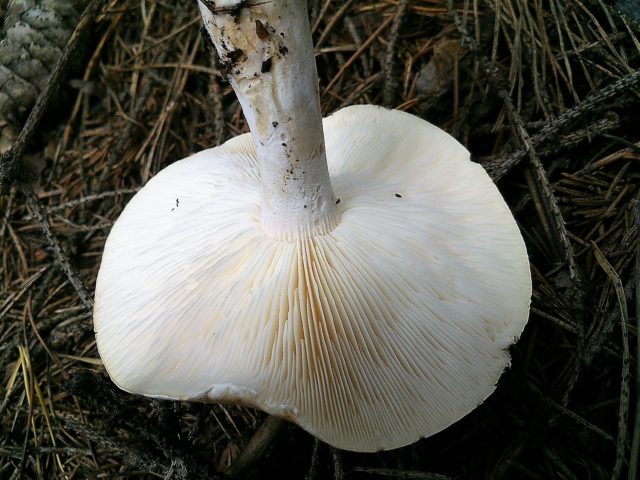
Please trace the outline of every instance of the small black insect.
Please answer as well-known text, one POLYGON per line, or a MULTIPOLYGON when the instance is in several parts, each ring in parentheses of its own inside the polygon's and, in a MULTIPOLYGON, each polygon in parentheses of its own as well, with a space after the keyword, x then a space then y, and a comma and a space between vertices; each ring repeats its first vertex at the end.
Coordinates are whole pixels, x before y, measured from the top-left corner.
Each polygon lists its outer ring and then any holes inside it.
POLYGON ((395 197, 400 198, 402 198, 402 195, 397 193, 393 195, 395 195, 395 197))

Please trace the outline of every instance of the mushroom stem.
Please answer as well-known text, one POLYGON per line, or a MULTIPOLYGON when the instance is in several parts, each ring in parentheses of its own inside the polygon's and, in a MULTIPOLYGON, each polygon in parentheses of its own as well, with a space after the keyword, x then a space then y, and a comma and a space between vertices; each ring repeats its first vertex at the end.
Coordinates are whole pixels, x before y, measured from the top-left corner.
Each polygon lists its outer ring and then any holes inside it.
POLYGON ((240 101, 256 147, 262 186, 261 219, 263 228, 269 236, 288 241, 329 233, 338 223, 336 202, 329 176, 326 158, 315 61, 305 0, 200 0, 199 4, 204 23, 218 54, 221 69, 227 76, 240 101))

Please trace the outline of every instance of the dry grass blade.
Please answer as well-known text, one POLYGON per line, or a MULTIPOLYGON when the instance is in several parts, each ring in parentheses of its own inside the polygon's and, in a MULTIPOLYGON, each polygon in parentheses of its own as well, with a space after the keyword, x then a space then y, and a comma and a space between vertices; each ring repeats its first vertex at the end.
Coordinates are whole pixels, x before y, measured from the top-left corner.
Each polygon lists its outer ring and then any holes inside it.
POLYGON ((327 94, 340 78, 347 70, 363 53, 388 26, 393 21, 393 17, 389 17, 364 41, 362 45, 341 67, 324 89, 322 95, 327 94))

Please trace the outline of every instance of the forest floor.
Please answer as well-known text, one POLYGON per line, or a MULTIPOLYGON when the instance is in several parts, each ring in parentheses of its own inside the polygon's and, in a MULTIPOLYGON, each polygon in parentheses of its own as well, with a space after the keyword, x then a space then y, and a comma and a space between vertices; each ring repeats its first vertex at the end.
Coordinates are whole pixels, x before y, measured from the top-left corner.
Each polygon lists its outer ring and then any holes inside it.
MULTIPOLYGON (((531 262, 533 293, 530 320, 520 341, 511 348, 512 364, 484 404, 445 431, 401 449, 370 455, 333 450, 289 423, 240 476, 251 479, 595 479, 634 479, 640 445, 640 414, 638 350, 640 255, 640 23, 638 2, 590 0, 476 0, 469 2, 446 0, 311 0, 309 4, 324 115, 351 104, 369 103, 400 109, 428 120, 456 137, 489 172, 510 206, 523 233, 531 262)), ((218 72, 201 38, 196 3, 186 0, 110 0, 102 3, 82 42, 80 67, 65 78, 57 104, 49 110, 21 156, 21 181, 12 183, 0 200, 0 478, 215 478, 235 462, 266 416, 248 408, 152 400, 119 391, 110 381, 97 354, 92 324, 92 298, 104 243, 110 229, 131 196, 164 166, 248 130, 233 90, 218 72)))

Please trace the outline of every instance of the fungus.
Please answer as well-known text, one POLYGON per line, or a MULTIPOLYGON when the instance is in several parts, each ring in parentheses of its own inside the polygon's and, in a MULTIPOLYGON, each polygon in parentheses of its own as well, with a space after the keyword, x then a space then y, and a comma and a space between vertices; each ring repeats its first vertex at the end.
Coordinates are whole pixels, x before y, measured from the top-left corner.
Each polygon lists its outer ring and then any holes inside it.
POLYGON ((525 245, 508 207, 484 170, 470 160, 468 151, 445 132, 409 114, 371 106, 347 107, 322 121, 312 45, 304 1, 238 2, 200 3, 202 17, 223 64, 234 61, 229 79, 239 98, 251 132, 166 167, 132 198, 109 234, 97 280, 94 318, 98 349, 110 377, 123 390, 158 398, 244 404, 290 420, 329 444, 346 450, 373 451, 400 447, 437 432, 466 415, 491 394, 510 357, 507 350, 526 325, 531 292, 530 273, 525 245), (258 24, 280 34, 266 36, 258 24), (262 67, 271 58, 269 70, 262 67))

